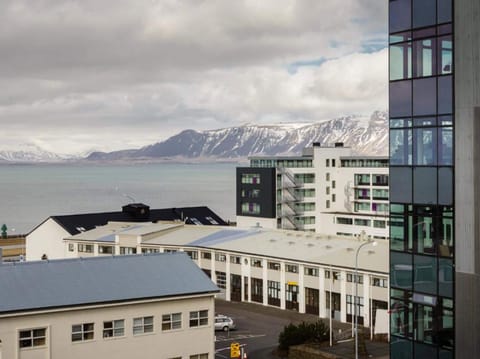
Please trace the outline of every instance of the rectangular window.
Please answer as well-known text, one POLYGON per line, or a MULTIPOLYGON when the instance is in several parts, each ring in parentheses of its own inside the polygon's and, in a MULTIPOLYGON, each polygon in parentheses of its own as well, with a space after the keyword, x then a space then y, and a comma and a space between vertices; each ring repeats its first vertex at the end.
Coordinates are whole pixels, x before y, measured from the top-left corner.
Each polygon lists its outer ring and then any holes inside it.
POLYGON ((216 276, 216 283, 219 288, 227 289, 226 288, 226 274, 225 272, 217 271, 215 272, 216 276))
POLYGON ((355 276, 356 279, 355 282, 359 284, 363 284, 363 275, 357 275, 356 277, 355 275, 351 273, 347 273, 347 282, 352 282, 355 276))
POLYGON ((261 178, 260 174, 257 173, 253 174, 245 174, 245 173, 241 175, 241 183, 244 184, 260 184, 261 182, 261 178))
POLYGON ((332 202, 336 202, 336 194, 332 194, 332 202))
POLYGON ((141 251, 142 254, 159 253, 159 249, 157 248, 142 248, 141 251))
POLYGON ((89 244, 80 244, 79 242, 78 247, 78 252, 89 253, 93 253, 93 245, 89 244))
POLYGON ((36 329, 24 330, 19 331, 19 348, 28 348, 46 345, 46 328, 34 328, 36 329))
POLYGON ((331 160, 327 159, 326 160, 326 167, 329 167, 330 162, 329 161, 331 160))
POLYGON ((190 355, 189 359, 208 359, 208 353, 204 353, 202 354, 198 354, 190 355))
POLYGON ((388 280, 385 278, 381 278, 373 277, 372 280, 372 286, 386 288, 388 287, 388 280))
POLYGON ((101 254, 113 254, 113 246, 107 246, 99 245, 98 250, 100 255, 101 254))
POLYGON ((245 202, 247 203, 242 203, 241 208, 242 215, 243 214, 260 214, 261 208, 260 204, 251 202, 245 202))
POLYGON ((233 264, 241 264, 241 257, 239 256, 230 256, 230 262, 233 264))
POLYGON ((219 262, 226 262, 226 255, 222 253, 215 253, 215 260, 219 262))
POLYGON ((386 222, 381 220, 374 220, 373 223, 373 227, 376 228, 386 228, 386 222))
POLYGON ((182 314, 180 313, 174 313, 170 314, 166 314, 162 315, 162 331, 174 330, 175 329, 181 329, 182 327, 182 314))
POLYGON ((280 270, 280 263, 276 262, 268 262, 268 269, 278 271, 280 270))
POLYGON ((285 267, 286 272, 294 273, 298 273, 298 266, 293 264, 286 264, 285 267))
POLYGON ((355 185, 370 185, 370 174, 355 174, 355 185))
POLYGON ((254 267, 261 268, 263 267, 262 262, 262 260, 258 258, 251 258, 251 266, 254 267))
POLYGON ((189 257, 193 260, 197 260, 198 258, 198 251, 185 251, 189 257))
POLYGON ((336 219, 336 223, 339 224, 348 225, 352 225, 353 223, 353 219, 351 218, 337 217, 336 219))
POLYGON ((312 276, 317 277, 319 276, 319 272, 318 268, 309 267, 305 267, 304 270, 304 274, 308 276, 312 276))
POLYGON ((190 312, 190 316, 189 325, 191 327, 195 327, 204 326, 208 325, 208 310, 203 310, 199 311, 194 311, 190 312))
POLYGON ((209 252, 201 252, 201 255, 202 259, 206 259, 211 260, 211 253, 209 252))
POLYGON ((124 336, 125 332, 125 322, 122 318, 121 320, 105 321, 103 324, 103 338, 115 337, 119 337, 124 336))
POLYGON ((330 181, 330 173, 326 173, 326 181, 330 181))
POLYGON ((84 324, 80 324, 72 325, 72 331, 71 338, 72 342, 81 341, 93 340, 94 338, 94 323, 82 323, 84 324))
POLYGON ((330 200, 326 200, 326 208, 330 208, 330 200))
POLYGON ((335 189, 336 187, 336 181, 334 180, 333 179, 331 183, 332 189, 335 189))
POLYGON ((332 167, 335 167, 336 165, 336 160, 334 159, 332 159, 332 167))
POLYGON ((354 222, 356 226, 370 226, 371 222, 370 220, 364 219, 358 219, 356 218, 354 222))
POLYGON ((71 253, 72 252, 75 250, 75 244, 73 243, 69 243, 68 245, 68 249, 71 253))
POLYGON ((133 318, 133 334, 136 335, 148 333, 152 333, 154 328, 153 317, 154 316, 149 316, 145 317, 133 318))
POLYGON ((134 247, 120 247, 120 254, 123 255, 127 255, 136 254, 137 252, 136 248, 134 247))

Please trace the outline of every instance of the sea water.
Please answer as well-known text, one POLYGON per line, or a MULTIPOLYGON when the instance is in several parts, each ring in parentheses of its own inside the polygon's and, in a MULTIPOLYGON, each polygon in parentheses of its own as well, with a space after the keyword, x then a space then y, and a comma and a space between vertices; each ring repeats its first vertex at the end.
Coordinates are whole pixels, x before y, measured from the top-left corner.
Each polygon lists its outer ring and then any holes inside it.
POLYGON ((50 216, 55 215, 118 211, 127 203, 138 202, 144 203, 154 208, 197 206, 207 206, 225 220, 235 220, 235 169, 239 163, 197 163, 193 164, 177 163, 144 163, 140 164, 58 164, 0 165, 0 225, 7 224, 9 234, 18 234, 27 233, 50 216))

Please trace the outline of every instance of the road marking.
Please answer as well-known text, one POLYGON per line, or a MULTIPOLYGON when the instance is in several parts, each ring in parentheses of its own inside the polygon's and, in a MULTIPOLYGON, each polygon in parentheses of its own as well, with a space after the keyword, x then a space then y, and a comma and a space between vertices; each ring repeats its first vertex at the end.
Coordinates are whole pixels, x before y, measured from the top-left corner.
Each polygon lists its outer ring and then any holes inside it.
POLYGON ((228 337, 217 337, 216 342, 222 342, 235 340, 246 339, 261 337, 263 337, 267 335, 265 334, 243 334, 239 335, 235 335, 228 337))

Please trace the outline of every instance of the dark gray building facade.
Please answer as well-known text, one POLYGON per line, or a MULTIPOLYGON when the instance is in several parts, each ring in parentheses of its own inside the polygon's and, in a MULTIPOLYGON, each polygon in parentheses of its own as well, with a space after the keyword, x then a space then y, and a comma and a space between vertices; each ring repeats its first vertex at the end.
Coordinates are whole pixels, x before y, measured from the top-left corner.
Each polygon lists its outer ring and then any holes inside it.
POLYGON ((480 0, 389 0, 390 90, 390 234, 391 358, 480 358, 480 311, 476 303, 480 295, 480 202, 480 106, 480 0))

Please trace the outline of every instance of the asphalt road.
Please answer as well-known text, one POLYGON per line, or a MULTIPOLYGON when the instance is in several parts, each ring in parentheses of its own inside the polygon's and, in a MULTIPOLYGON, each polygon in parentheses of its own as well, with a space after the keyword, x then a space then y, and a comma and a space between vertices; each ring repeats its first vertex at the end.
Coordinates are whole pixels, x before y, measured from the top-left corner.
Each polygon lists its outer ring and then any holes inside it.
MULTIPOLYGON (((240 302, 229 302, 221 300, 216 300, 215 305, 217 314, 223 314, 231 317, 235 322, 237 329, 226 333, 220 331, 216 332, 216 347, 217 353, 214 359, 230 359, 230 343, 237 342, 244 346, 249 359, 278 359, 280 358, 272 353, 278 347, 278 337, 284 326, 290 323, 299 323, 303 321, 312 322, 319 320, 318 316, 307 314, 301 314, 294 311, 284 310, 277 309, 273 307, 268 307, 256 304, 240 302)), ((388 344, 367 341, 367 348, 370 358, 388 359, 388 344)), ((336 344, 330 348, 325 348, 326 350, 346 358, 351 358, 353 353, 353 343, 347 342, 340 344, 336 344)), ((337 333, 340 329, 344 332, 351 330, 351 324, 333 321, 333 328, 337 333)))
POLYGON ((279 358, 276 356, 272 355, 272 351, 277 348, 279 333, 283 330, 284 326, 292 322, 297 323, 304 321, 317 321, 319 317, 308 314, 300 314, 296 312, 283 310, 250 303, 227 302, 222 300, 216 300, 216 314, 223 314, 231 317, 235 322, 237 329, 228 333, 220 332, 216 332, 216 348, 217 352, 216 359, 230 359, 230 354, 229 347, 232 342, 239 342, 241 345, 246 344, 246 351, 248 355, 248 359, 262 359, 279 358), (217 351, 224 348, 228 350, 217 351))

